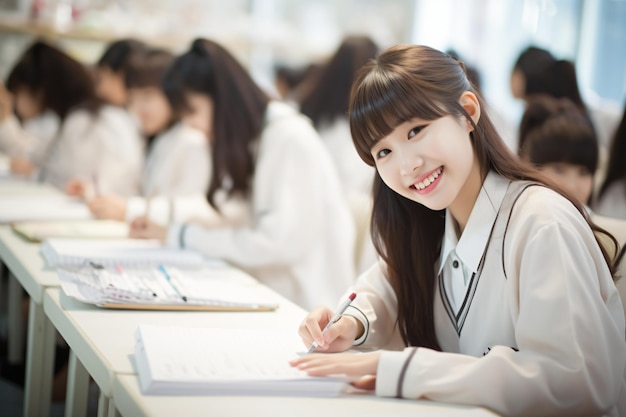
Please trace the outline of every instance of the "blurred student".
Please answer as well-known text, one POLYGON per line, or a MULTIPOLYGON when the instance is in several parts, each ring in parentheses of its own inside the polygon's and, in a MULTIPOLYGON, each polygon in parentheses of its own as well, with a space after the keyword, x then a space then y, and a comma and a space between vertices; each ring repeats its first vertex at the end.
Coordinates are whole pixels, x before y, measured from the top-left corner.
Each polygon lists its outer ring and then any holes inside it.
POLYGON ((96 88, 96 93, 101 99, 110 104, 121 107, 127 106, 128 96, 126 82, 126 76, 130 63, 134 57, 143 52, 147 47, 143 42, 133 39, 120 39, 109 44, 98 61, 95 68, 96 88))
POLYGON ((591 415, 620 416, 626 412, 626 349, 624 313, 606 252, 592 231, 600 229, 587 219, 582 205, 551 188, 534 168, 509 152, 492 124, 481 99, 468 80, 462 66, 446 54, 424 46, 400 45, 383 52, 355 81, 349 115, 355 143, 363 160, 376 168, 372 230, 382 261, 360 277, 353 290, 358 296, 339 321, 323 331, 333 314, 332 308, 317 308, 302 322, 299 332, 306 346, 316 342, 318 352, 341 352, 359 347, 367 352, 302 355, 290 363, 313 376, 342 374, 359 379, 355 384, 385 397, 423 399, 484 407, 506 416, 591 415))
POLYGON ((598 213, 608 216, 626 219, 626 165, 625 161, 626 151, 626 105, 622 118, 612 139, 609 154, 608 165, 605 178, 598 193, 597 202, 594 208, 598 213))
POLYGON ((537 167, 555 184, 584 206, 594 223, 611 233, 617 241, 617 247, 601 234, 597 234, 598 239, 603 240, 615 268, 616 284, 622 298, 622 304, 626 306, 626 258, 624 252, 626 245, 626 220, 612 216, 604 216, 590 210, 589 205, 592 198, 594 179, 598 164, 599 149, 597 137, 584 114, 569 99, 555 99, 548 96, 537 96, 529 101, 520 125, 520 136, 524 146, 520 151, 520 155, 537 167))
POLYGON ((582 204, 589 206, 593 189, 594 177, 598 164, 598 143, 597 138, 589 121, 576 105, 568 99, 558 99, 545 95, 539 95, 530 98, 520 124, 519 133, 521 147, 519 152, 521 157, 526 159, 534 165, 563 190, 582 204))
POLYGON ((192 223, 176 224, 167 229, 141 217, 132 223, 132 236, 165 239, 169 245, 194 249, 210 256, 224 259, 240 267, 270 287, 306 309, 324 300, 333 301, 354 278, 354 268, 351 260, 354 242, 354 226, 331 159, 310 122, 286 104, 269 100, 239 63, 223 47, 209 40, 199 39, 193 42, 190 49, 177 59, 166 75, 165 90, 171 103, 185 106, 183 120, 202 131, 209 138, 212 157, 212 171, 206 199, 215 210, 220 211, 226 200, 239 196, 246 203, 252 219, 241 227, 227 227, 217 224, 210 228, 192 223))
POLYGON ((377 55, 378 47, 369 37, 361 36, 351 36, 344 39, 329 61, 308 79, 303 81, 302 94, 299 99, 300 109, 302 113, 310 118, 330 152, 340 176, 344 191, 349 194, 361 194, 370 195, 373 181, 374 169, 362 163, 352 143, 349 124, 347 116, 352 81, 360 68, 367 62, 377 55))
MULTIPOLYGON (((58 119, 58 128, 51 136, 37 138, 24 134, 23 139, 26 144, 19 155, 14 156, 10 163, 13 173, 32 176, 36 172, 39 179, 64 189, 70 179, 77 178, 97 183, 96 188, 104 192, 114 192, 123 195, 131 195, 137 192, 142 162, 141 140, 134 123, 124 110, 103 103, 96 97, 93 82, 86 68, 59 49, 42 41, 35 41, 24 53, 9 74, 6 87, 14 96, 17 115, 25 122, 52 112, 58 119)), ((24 130, 20 127, 15 133, 22 136, 24 130)))
POLYGON ((89 206, 95 217, 104 219, 131 220, 144 214, 150 199, 160 196, 171 198, 188 195, 205 194, 208 188, 210 176, 210 162, 208 138, 200 131, 180 121, 181 116, 186 109, 178 103, 170 103, 163 89, 164 77, 175 56, 166 50, 152 49, 137 55, 126 71, 126 83, 128 91, 128 109, 139 122, 143 133, 147 140, 147 154, 142 178, 141 195, 125 199, 115 195, 103 195, 97 196, 89 201, 89 206))

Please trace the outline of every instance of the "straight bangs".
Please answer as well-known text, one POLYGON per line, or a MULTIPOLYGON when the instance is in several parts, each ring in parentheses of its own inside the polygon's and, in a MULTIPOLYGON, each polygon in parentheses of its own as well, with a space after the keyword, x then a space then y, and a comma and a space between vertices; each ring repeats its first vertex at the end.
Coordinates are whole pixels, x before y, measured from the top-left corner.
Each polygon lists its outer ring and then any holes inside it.
POLYGON ((580 140, 572 141, 571 138, 558 138, 548 141, 539 141, 533 144, 531 141, 531 148, 527 156, 535 166, 541 166, 552 163, 565 163, 579 166, 583 166, 588 169, 591 174, 595 173, 598 165, 598 148, 594 141, 586 140, 580 140))
POLYGON ((362 81, 357 80, 353 88, 351 104, 349 115, 351 132, 356 149, 362 159, 369 165, 374 166, 375 162, 371 154, 371 149, 376 143, 389 134, 399 125, 417 117, 427 121, 434 120, 444 116, 448 113, 434 101, 428 98, 433 95, 411 79, 411 74, 397 74, 398 70, 394 73, 380 66, 372 68, 375 63, 362 68, 367 75, 362 81))

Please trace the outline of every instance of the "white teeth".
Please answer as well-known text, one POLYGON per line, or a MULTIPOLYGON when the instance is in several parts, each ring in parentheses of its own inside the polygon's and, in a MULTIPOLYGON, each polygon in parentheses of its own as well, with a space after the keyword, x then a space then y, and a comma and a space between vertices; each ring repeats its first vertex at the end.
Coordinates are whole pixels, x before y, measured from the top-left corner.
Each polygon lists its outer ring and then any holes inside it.
POLYGON ((422 181, 414 185, 415 188, 419 190, 423 190, 435 181, 441 173, 442 172, 442 168, 440 167, 439 169, 429 176, 422 181))

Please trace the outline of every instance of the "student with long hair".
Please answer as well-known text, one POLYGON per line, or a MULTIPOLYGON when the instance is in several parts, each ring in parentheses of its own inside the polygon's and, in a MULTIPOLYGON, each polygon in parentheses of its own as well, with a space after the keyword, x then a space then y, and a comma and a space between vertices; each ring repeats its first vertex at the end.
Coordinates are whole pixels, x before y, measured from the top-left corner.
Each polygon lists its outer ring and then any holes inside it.
POLYGON ((626 154, 626 104, 622 118, 613 136, 610 147, 608 165, 606 175, 598 193, 597 202, 594 208, 600 214, 617 218, 626 219, 626 165, 623 158, 626 154))
POLYGON ((307 347, 317 341, 319 352, 341 352, 354 347, 374 351, 364 353, 310 354, 291 361, 311 375, 343 374, 365 378, 355 383, 360 387, 375 388, 377 395, 430 400, 486 407, 504 415, 623 415, 626 410, 626 349, 624 314, 605 251, 593 234, 598 228, 587 220, 581 205, 547 186, 538 172, 508 151, 488 117, 479 94, 473 90, 461 65, 449 56, 426 46, 401 46, 392 47, 366 67, 354 83, 349 118, 355 144, 363 160, 376 167, 372 232, 382 262, 361 276, 353 289, 358 295, 341 319, 322 333, 334 311, 324 307, 313 310, 303 322, 299 331, 307 347))
POLYGON ((370 195, 373 181, 373 170, 362 163, 352 143, 347 115, 349 105, 350 87, 357 72, 366 62, 374 58, 378 52, 378 46, 368 36, 349 36, 344 39, 327 63, 302 83, 302 92, 299 101, 301 112, 310 118, 325 144, 328 148, 338 170, 342 184, 346 193, 356 193, 370 195))
MULTIPOLYGON (((7 88, 15 97, 17 113, 24 120, 30 120, 51 111, 58 119, 58 128, 51 137, 39 138, 24 135, 25 139, 36 140, 24 146, 21 153, 12 159, 11 168, 15 173, 29 175, 37 171, 39 179, 53 184, 63 189, 69 180, 77 178, 98 183, 98 190, 126 195, 136 194, 142 162, 141 140, 134 123, 125 110, 105 104, 97 98, 91 76, 83 65, 59 49, 42 41, 35 41, 23 54, 10 73, 7 82, 7 88)), ((21 134, 22 129, 17 129, 16 134, 21 134)))
POLYGON ((199 39, 193 42, 190 49, 175 61, 166 77, 165 90, 171 103, 181 103, 188 111, 182 115, 184 121, 204 132, 209 139, 212 158, 212 170, 206 200, 219 212, 227 200, 238 197, 247 204, 251 219, 245 224, 235 227, 218 224, 208 227, 193 223, 175 224, 167 229, 142 217, 133 222, 131 234, 136 237, 153 237, 166 239, 170 245, 194 249, 207 255, 224 259, 238 266, 288 298, 309 309, 321 300, 333 300, 355 279, 352 260, 354 241, 354 227, 331 159, 310 122, 286 104, 270 100, 233 56, 218 44, 209 40, 199 39))
POLYGON ((114 195, 100 195, 90 199, 88 205, 95 217, 100 218, 122 220, 131 220, 145 213, 148 199, 160 197, 172 198, 207 193, 210 175, 210 160, 208 140, 202 132, 181 122, 182 107, 173 107, 168 100, 163 87, 166 73, 176 57, 169 52, 159 49, 149 49, 135 57, 126 70, 126 83, 128 90, 128 110, 139 121, 142 132, 147 139, 147 154, 142 179, 141 194, 127 199, 114 195))

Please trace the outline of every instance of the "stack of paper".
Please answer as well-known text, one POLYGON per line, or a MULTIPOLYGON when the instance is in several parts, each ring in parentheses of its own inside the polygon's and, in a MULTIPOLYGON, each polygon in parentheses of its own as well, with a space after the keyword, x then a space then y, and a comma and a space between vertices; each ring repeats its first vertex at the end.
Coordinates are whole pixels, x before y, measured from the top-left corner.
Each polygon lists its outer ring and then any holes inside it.
POLYGON ((9 223, 18 221, 33 220, 77 220, 92 219, 92 216, 87 206, 83 201, 63 195, 47 195, 43 196, 27 195, 2 195, 2 208, 0 211, 0 223, 9 223))
POLYGON ((141 389, 146 394, 171 395, 258 395, 289 396, 338 396, 348 385, 346 377, 310 377, 304 372, 290 366, 288 362, 306 349, 295 331, 238 329, 196 328, 142 325, 136 331, 135 356, 141 389))
POLYGON ((67 220, 65 221, 32 221, 16 222, 12 224, 13 230, 27 239, 34 242, 40 242, 46 239, 53 238, 81 238, 104 239, 115 238, 120 239, 128 237, 129 233, 129 226, 126 222, 110 220, 67 220))
POLYGON ((181 249, 164 247, 161 242, 155 240, 127 239, 92 240, 87 239, 47 239, 41 246, 41 252, 47 264, 52 267, 75 265, 85 265, 93 263, 105 266, 119 265, 126 266, 150 266, 162 264, 191 268, 200 267, 205 264, 205 260, 199 253, 181 249))

